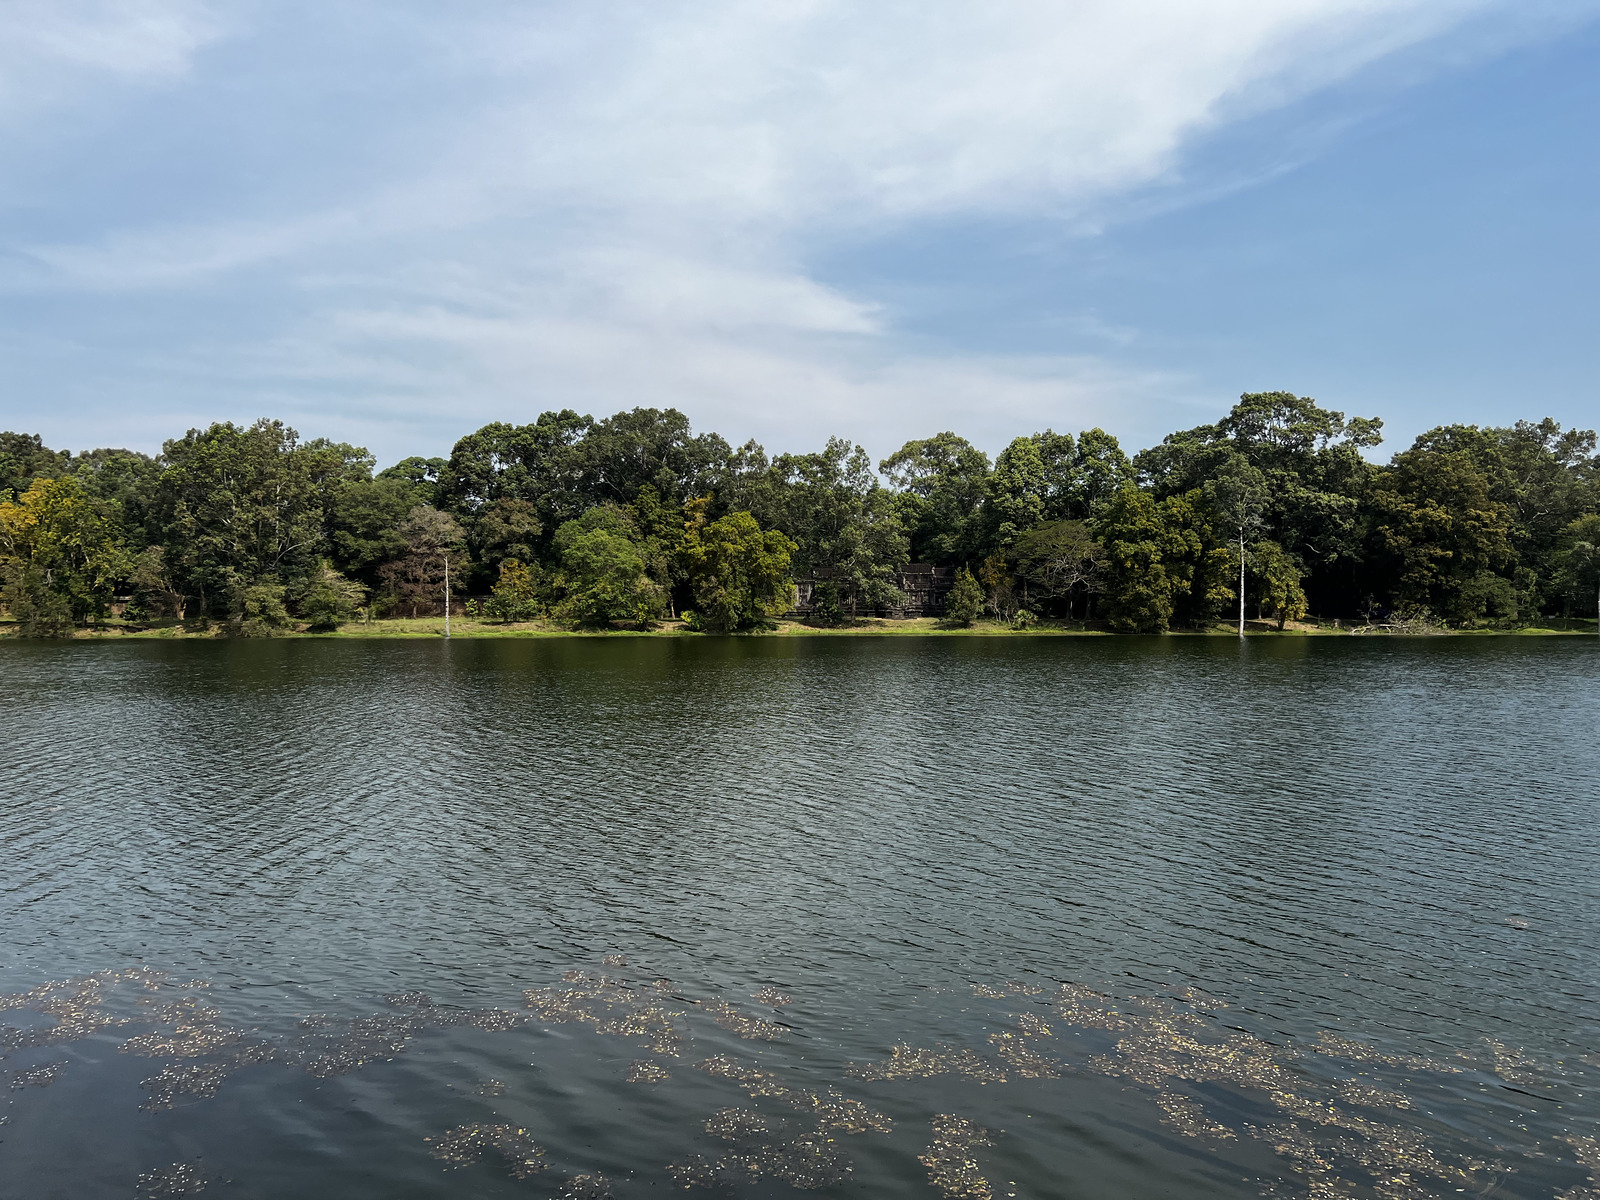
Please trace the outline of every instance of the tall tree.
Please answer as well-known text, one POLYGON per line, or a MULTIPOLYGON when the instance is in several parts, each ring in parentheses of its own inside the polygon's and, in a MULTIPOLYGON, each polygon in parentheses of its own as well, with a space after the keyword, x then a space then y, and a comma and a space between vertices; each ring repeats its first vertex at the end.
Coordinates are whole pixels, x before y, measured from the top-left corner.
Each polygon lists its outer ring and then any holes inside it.
POLYGON ((0 500, 6 500, 11 494, 25 492, 37 478, 54 478, 67 474, 70 469, 70 455, 64 451, 52 451, 45 447, 40 435, 0 431, 0 500))
POLYGON ((990 465, 987 455, 954 433, 944 432, 927 439, 908 442, 878 466, 898 492, 897 506, 910 538, 910 552, 915 560, 936 563, 949 563, 981 557, 985 552, 983 511, 989 488, 990 465))
POLYGON ((1086 619, 1094 595, 1099 592, 1105 557, 1104 547, 1094 536, 1086 522, 1081 520, 1056 520, 1034 525, 1018 537, 1013 548, 1019 572, 1028 585, 1030 603, 1059 597, 1065 601, 1068 615, 1073 615, 1073 597, 1080 592, 1084 594, 1086 619))
POLYGON ((106 616, 116 583, 128 575, 133 563, 121 538, 120 522, 113 504, 91 498, 76 478, 37 477, 15 500, 0 501, 0 596, 27 636, 57 636, 69 633, 75 621, 106 616))
POLYGON ((683 552, 699 619, 709 631, 730 632, 753 627, 790 607, 793 589, 789 571, 796 543, 777 530, 762 530, 751 513, 737 511, 712 522, 705 519, 705 503, 696 501, 685 507, 688 515, 683 552))
POLYGON ((591 509, 581 518, 564 524, 556 533, 555 543, 560 554, 561 570, 558 585, 562 591, 561 612, 583 624, 604 625, 621 619, 642 625, 660 616, 665 606, 665 590, 648 575, 646 560, 638 544, 639 535, 629 510, 617 505, 604 505, 591 509))
POLYGON ((417 615, 419 607, 436 603, 448 606, 451 594, 463 584, 465 531, 452 515, 425 505, 414 508, 397 529, 406 547, 404 554, 380 568, 380 577, 393 600, 410 608, 412 617, 417 615))
POLYGON ((907 561, 908 542, 894 507, 893 497, 879 484, 865 450, 841 438, 831 438, 821 453, 781 455, 771 467, 783 503, 775 524, 796 543, 793 560, 796 570, 824 574, 836 590, 839 603, 848 607, 853 618, 866 609, 903 602, 898 584, 899 570, 907 561))
POLYGON ((1483 468, 1477 434, 1447 429, 1421 435, 1411 449, 1399 454, 1374 485, 1368 498, 1372 525, 1371 565, 1377 569, 1379 586, 1404 608, 1423 609, 1459 623, 1481 614, 1494 590, 1489 582, 1514 563, 1511 535, 1515 517, 1509 506, 1492 495, 1491 480, 1483 468))
POLYGON ((259 584, 285 584, 303 577, 317 567, 326 549, 325 511, 332 493, 344 482, 369 476, 372 460, 364 450, 320 439, 301 444, 297 432, 280 422, 263 419, 245 429, 225 422, 165 443, 155 509, 162 531, 167 563, 188 594, 198 596, 202 612, 230 607, 242 589, 259 584))

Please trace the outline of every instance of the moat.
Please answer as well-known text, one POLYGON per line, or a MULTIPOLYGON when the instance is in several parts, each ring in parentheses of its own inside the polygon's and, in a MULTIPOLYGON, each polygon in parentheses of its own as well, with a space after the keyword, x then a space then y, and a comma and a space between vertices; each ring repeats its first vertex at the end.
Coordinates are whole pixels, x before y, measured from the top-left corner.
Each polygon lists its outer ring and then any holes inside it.
POLYGON ((336 1197, 768 1195, 951 1197, 1584 1197, 1600 1167, 1600 648, 1567 639, 896 639, 203 642, 0 645, 8 718, 0 789, 0 1197, 336 1197))

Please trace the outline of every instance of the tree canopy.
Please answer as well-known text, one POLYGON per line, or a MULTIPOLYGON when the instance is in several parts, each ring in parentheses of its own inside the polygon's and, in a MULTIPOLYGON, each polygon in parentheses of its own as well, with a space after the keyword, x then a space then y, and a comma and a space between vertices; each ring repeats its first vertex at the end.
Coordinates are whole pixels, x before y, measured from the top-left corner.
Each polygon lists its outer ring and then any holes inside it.
POLYGON ((1202 626, 1242 603, 1283 625, 1305 615, 1476 624, 1594 613, 1600 588, 1600 470, 1595 433, 1527 419, 1508 426, 1441 425, 1380 463, 1381 420, 1326 409, 1311 398, 1280 391, 1244 394, 1217 422, 1174 433, 1130 459, 1110 433, 1045 431, 1013 437, 994 457, 950 430, 907 442, 875 466, 862 445, 832 437, 820 449, 779 453, 695 431, 680 411, 641 407, 597 419, 570 409, 545 412, 528 424, 490 423, 458 440, 447 457, 411 456, 382 471, 363 448, 300 435, 280 421, 221 422, 168 441, 157 456, 106 447, 70 455, 27 433, 0 433, 0 601, 22 632, 60 633, 120 611, 130 619, 198 622, 237 632, 272 632, 298 622, 324 629, 362 610, 372 616, 439 612, 447 561, 452 591, 480 597, 506 620, 545 614, 583 622, 642 621, 691 609, 706 629, 752 629, 792 604, 794 579, 812 579, 819 613, 842 621, 895 608, 908 563, 961 571, 960 602, 1008 618, 1025 611, 1143 631, 1202 626))

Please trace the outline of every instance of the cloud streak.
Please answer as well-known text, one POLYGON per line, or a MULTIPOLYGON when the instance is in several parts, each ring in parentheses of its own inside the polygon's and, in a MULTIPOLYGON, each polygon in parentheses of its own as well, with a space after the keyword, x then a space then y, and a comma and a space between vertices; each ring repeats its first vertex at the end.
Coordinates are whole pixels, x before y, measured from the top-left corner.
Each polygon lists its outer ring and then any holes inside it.
MULTIPOLYGON (((117 6, 59 0, 5 9, 14 37, 0 54, 0 116, 18 111, 31 82, 54 72, 184 82, 198 103, 242 103, 195 55, 213 43, 252 65, 257 107, 309 92, 305 122, 365 83, 395 105, 282 165, 315 180, 380 128, 394 143, 333 195, 286 204, 249 195, 129 226, 114 205, 47 238, 12 242, 2 286, 16 293, 209 294, 268 282, 280 308, 246 340, 192 346, 199 360, 236 364, 218 376, 237 392, 279 396, 295 381, 367 411, 376 395, 420 418, 456 393, 455 416, 527 416, 539 406, 676 403, 704 423, 786 438, 835 427, 877 441, 936 424, 991 427, 1096 420, 1184 397, 1183 377, 1136 365, 1138 330, 1118 327, 1116 361, 1071 356, 966 354, 907 340, 891 304, 826 282, 808 265, 818 249, 939 220, 1084 219, 1145 188, 1175 185, 1194 140, 1239 119, 1284 105, 1504 7, 1489 0, 1116 0, 845 4, 837 0, 704 0, 491 6, 442 16, 436 7, 349 3, 327 7, 316 56, 301 55, 309 9, 256 9, 226 30, 206 6, 181 0, 130 0, 117 6)), ((182 152, 226 162, 228 145, 200 143, 182 152)))

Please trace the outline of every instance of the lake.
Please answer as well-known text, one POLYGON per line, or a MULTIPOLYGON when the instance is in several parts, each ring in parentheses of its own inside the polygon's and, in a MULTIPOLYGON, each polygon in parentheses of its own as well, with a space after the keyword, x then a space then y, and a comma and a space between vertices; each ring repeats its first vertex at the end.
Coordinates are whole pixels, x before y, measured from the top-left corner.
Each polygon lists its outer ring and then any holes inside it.
POLYGON ((914 1197, 1592 1196, 1600 1155, 1600 646, 1569 639, 863 638, 200 642, 0 644, 7 713, 0 790, 0 1197, 337 1197, 767 1195, 914 1197))

